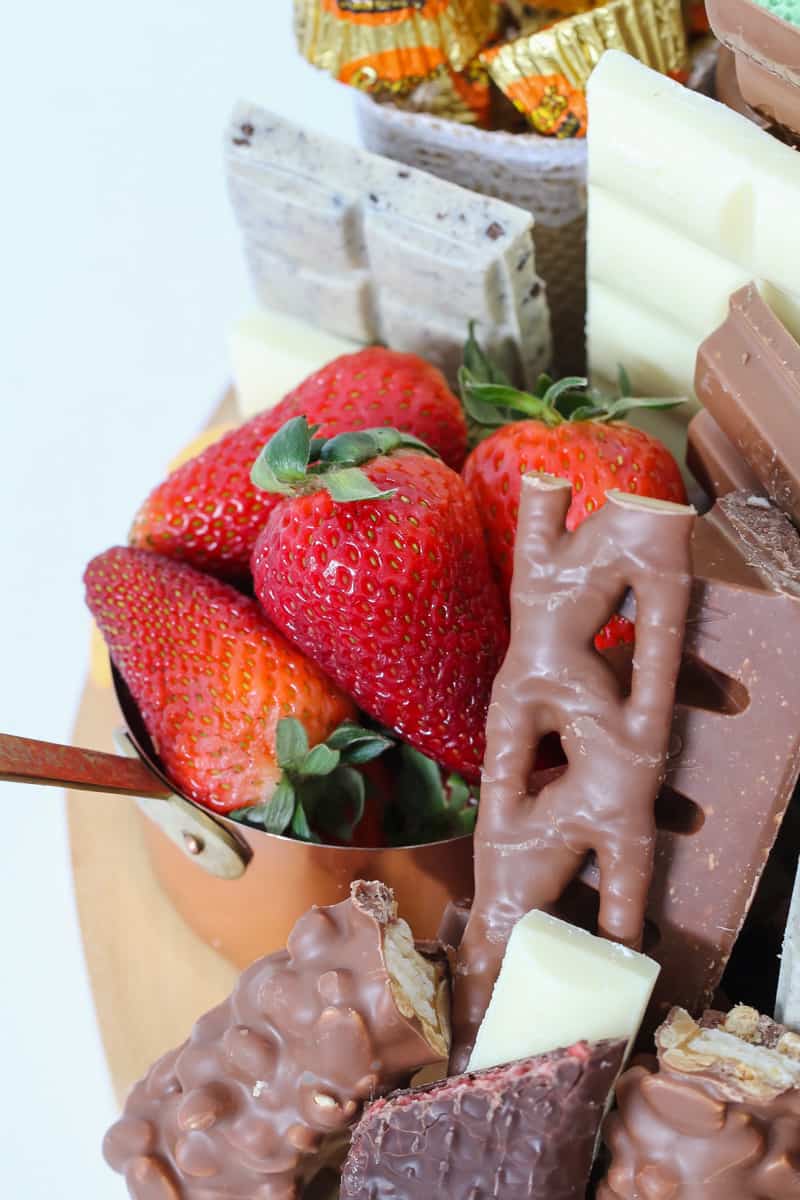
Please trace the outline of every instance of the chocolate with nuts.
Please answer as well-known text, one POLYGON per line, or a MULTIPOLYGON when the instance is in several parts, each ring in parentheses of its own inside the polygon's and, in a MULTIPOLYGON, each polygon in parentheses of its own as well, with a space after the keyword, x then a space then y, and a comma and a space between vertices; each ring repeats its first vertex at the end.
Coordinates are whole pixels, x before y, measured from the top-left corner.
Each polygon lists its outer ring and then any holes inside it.
POLYGON ((477 1200, 582 1200, 585 1194, 598 1128, 622 1060, 625 1041, 606 1041, 590 1044, 585 1042, 503 1066, 451 1078, 424 1088, 403 1092, 371 1105, 357 1127, 342 1175, 341 1200, 431 1200, 435 1197, 477 1200))
POLYGON ((635 947, 640 945, 655 850, 655 799, 663 782, 691 582, 690 539, 696 513, 686 506, 609 492, 606 505, 571 534, 564 528, 572 490, 565 480, 533 474, 523 477, 511 597, 511 645, 495 683, 487 724, 487 746, 475 843, 475 899, 458 957, 455 979, 453 1069, 465 1066, 514 924, 530 910, 557 905, 593 850, 600 869, 599 928, 608 936, 635 947), (627 696, 612 669, 593 649, 593 637, 612 613, 628 587, 635 593, 637 627, 633 685, 627 696), (535 793, 529 787, 539 741, 551 732, 559 732, 568 762, 567 771, 535 793))
POLYGON ((313 909, 296 924, 285 951, 263 958, 245 971, 230 998, 198 1021, 186 1044, 159 1061, 129 1095, 122 1119, 107 1133, 103 1150, 110 1165, 124 1175, 134 1200, 208 1200, 213 1197, 291 1200, 340 1146, 347 1127, 358 1117, 364 1102, 407 1083, 420 1068, 446 1058, 449 1038, 442 970, 416 953, 408 926, 397 917, 392 893, 380 883, 355 883, 349 900, 328 908, 313 909))
POLYGON ((800 1036, 741 1005, 726 1015, 710 1011, 698 1024, 683 1009, 674 1009, 657 1033, 658 1067, 655 1072, 637 1066, 623 1076, 617 1087, 618 1111, 608 1120, 604 1135, 611 1152, 611 1166, 598 1191, 598 1200, 640 1200, 643 1196, 680 1200, 789 1200, 800 1195, 800 1036))

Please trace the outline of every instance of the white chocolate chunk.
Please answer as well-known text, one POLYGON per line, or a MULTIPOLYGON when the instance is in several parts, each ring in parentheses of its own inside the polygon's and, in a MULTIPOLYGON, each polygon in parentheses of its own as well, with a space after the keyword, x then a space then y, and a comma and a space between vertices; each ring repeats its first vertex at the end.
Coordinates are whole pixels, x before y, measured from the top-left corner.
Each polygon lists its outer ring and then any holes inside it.
POLYGON ((228 185, 260 302, 312 323, 318 329, 363 343, 380 341, 395 349, 419 353, 444 371, 451 383, 455 383, 469 321, 475 320, 484 347, 517 382, 532 384, 552 357, 549 312, 542 281, 536 276, 531 214, 515 206, 469 191, 429 174, 301 128, 256 106, 240 105, 233 115, 227 139, 228 185))
POLYGON ((517 922, 509 940, 503 964, 470 1059, 469 1070, 482 1069, 585 1041, 626 1038, 629 1048, 639 1028, 661 967, 651 959, 535 910, 517 922))
POLYGON ((777 993, 775 1015, 777 1021, 795 1030, 800 1029, 800 867, 798 867, 789 914, 784 936, 781 959, 781 966, 777 993))
POLYGON ((229 332, 228 343, 235 386, 241 415, 245 418, 272 407, 309 375, 338 356, 358 350, 361 344, 315 329, 312 325, 275 310, 262 309, 253 312, 237 321, 229 332))
POLYGON ((692 92, 621 53, 609 51, 589 80, 589 167, 588 334, 590 374, 599 384, 615 379, 617 361, 625 362, 636 394, 692 393, 696 347, 725 319, 730 294, 752 279, 795 337, 800 337, 800 223, 788 216, 800 212, 800 156, 742 116, 704 96, 692 92))

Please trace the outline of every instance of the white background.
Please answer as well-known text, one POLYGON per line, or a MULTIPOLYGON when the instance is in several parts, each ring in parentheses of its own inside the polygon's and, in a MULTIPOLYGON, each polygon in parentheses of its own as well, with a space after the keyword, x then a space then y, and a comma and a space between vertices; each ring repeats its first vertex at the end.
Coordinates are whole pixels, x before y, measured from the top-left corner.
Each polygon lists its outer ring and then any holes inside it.
MULTIPOLYGON (((249 289, 224 188, 220 140, 234 100, 249 98, 345 138, 353 138, 350 94, 298 60, 291 40, 290 0, 141 0, 123 5, 95 0, 16 4, 5 13, 0 53, 0 721, 0 731, 67 741, 86 669, 88 621, 82 604, 81 569, 92 554, 124 538, 134 508, 173 454, 204 421, 226 382, 225 329, 249 303, 249 289)), ((101 1136, 115 1114, 85 972, 72 892, 63 802, 58 791, 0 784, 0 1154, 3 1200, 115 1200, 126 1190, 99 1158, 101 1136)))

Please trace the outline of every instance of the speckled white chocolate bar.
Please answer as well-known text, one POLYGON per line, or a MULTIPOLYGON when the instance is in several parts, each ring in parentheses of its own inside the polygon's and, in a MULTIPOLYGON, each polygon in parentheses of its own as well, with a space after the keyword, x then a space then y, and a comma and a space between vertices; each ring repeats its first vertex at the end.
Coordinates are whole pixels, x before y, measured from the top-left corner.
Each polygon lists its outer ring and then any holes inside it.
POLYGON ((800 1030, 800 867, 799 865, 783 943, 780 972, 775 1011, 776 1020, 794 1030, 800 1030))
POLYGON ((516 381, 530 385, 550 363, 551 349, 549 313, 543 285, 535 270, 531 215, 514 206, 470 192, 414 169, 301 128, 259 107, 242 104, 235 109, 226 140, 229 192, 243 234, 247 258, 260 300, 336 335, 364 343, 383 342, 396 349, 421 353, 455 381, 469 320, 477 320, 482 344, 516 381))

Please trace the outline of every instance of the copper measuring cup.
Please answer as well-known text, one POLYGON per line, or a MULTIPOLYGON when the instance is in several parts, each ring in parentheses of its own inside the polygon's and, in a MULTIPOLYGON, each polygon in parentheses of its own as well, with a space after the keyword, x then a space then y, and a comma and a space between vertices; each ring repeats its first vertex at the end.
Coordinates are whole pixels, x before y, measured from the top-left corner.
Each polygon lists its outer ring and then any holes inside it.
POLYGON ((142 831, 154 871, 166 894, 196 934, 239 967, 284 946, 292 926, 310 906, 336 903, 348 895, 350 883, 357 878, 378 878, 394 889, 401 912, 419 939, 433 938, 447 902, 473 895, 472 840, 469 836, 409 847, 369 848, 311 844, 253 829, 207 811, 178 793, 165 773, 133 699, 120 675, 113 669, 113 683, 126 727, 116 739, 124 757, 0 736, 0 779, 135 795, 142 818, 142 831))

